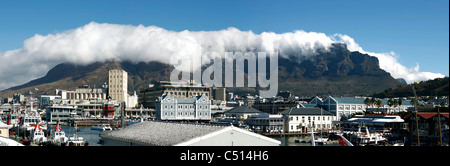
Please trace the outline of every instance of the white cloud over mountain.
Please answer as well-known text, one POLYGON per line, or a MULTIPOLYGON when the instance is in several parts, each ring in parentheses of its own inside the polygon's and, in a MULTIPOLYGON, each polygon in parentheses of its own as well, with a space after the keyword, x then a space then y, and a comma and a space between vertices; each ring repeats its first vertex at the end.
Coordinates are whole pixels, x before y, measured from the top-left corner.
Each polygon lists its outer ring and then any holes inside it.
POLYGON ((103 62, 111 59, 126 60, 134 62, 142 62, 157 61, 169 64, 172 56, 202 56, 198 58, 209 58, 205 52, 216 52, 223 56, 225 51, 237 51, 246 52, 250 51, 265 52, 279 51, 280 55, 289 58, 297 56, 313 56, 317 54, 317 50, 327 50, 332 43, 343 42, 347 44, 349 50, 362 52, 378 58, 380 63, 380 67, 390 73, 395 78, 403 78, 408 82, 426 80, 445 76, 439 73, 419 72, 419 65, 413 68, 408 68, 400 64, 395 53, 377 53, 364 51, 350 36, 339 34, 328 36, 323 33, 301 31, 301 30, 279 34, 271 32, 264 32, 260 34, 256 34, 251 31, 241 31, 233 27, 217 31, 171 31, 155 26, 135 26, 92 22, 78 28, 58 33, 45 35, 37 34, 26 40, 21 48, 0 53, 0 90, 22 84, 45 75, 48 70, 60 63, 66 62, 83 65, 95 62, 103 62))

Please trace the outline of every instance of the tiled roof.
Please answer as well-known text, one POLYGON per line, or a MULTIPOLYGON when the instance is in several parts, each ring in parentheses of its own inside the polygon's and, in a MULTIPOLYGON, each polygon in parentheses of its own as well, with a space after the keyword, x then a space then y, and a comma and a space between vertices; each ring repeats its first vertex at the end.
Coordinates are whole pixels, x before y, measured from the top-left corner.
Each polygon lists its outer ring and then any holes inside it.
MULTIPOLYGON (((333 97, 338 103, 343 104, 365 104, 364 102, 365 98, 360 98, 344 97, 333 97)), ((388 100, 390 99, 380 99, 376 98, 376 100, 381 100, 383 105, 388 105, 388 100)), ((403 100, 402 103, 402 105, 411 105, 411 102, 407 100, 403 100)))
POLYGON ((185 142, 194 138, 206 135, 213 132, 226 128, 226 126, 205 125, 201 124, 172 123, 167 122, 145 121, 119 130, 115 130, 99 135, 102 137, 125 141, 140 142, 144 144, 154 145, 161 146, 172 146, 180 143, 185 142))
POLYGON ((324 110, 320 108, 302 108, 292 107, 292 108, 282 111, 281 114, 286 115, 333 115, 333 114, 324 110))
POLYGON ((260 111, 249 106, 241 106, 239 107, 238 107, 231 109, 227 111, 224 112, 226 113, 264 113, 260 111))

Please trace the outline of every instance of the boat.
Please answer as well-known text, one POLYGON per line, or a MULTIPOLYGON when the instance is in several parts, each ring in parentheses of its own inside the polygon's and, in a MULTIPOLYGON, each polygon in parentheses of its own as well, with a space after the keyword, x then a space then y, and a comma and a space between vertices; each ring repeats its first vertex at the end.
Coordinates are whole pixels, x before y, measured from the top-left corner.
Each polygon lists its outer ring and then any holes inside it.
POLYGON ((143 116, 142 118, 142 113, 143 105, 141 105, 140 110, 140 116, 138 120, 131 120, 126 122, 127 126, 133 125, 139 123, 143 122, 144 120, 143 116))
POLYGON ((319 145, 323 145, 327 144, 328 140, 328 138, 318 137, 320 138, 315 139, 314 141, 319 145))
POLYGON ((140 118, 140 120, 131 120, 126 122, 127 126, 133 125, 139 123, 143 122, 143 118, 140 118))
POLYGON ((24 131, 30 132, 37 126, 35 125, 39 125, 42 130, 47 130, 47 124, 43 121, 41 117, 37 111, 33 109, 33 102, 31 102, 30 107, 30 108, 26 110, 24 115, 19 118, 19 121, 20 129, 24 131))
POLYGON ((91 126, 91 130, 98 130, 103 131, 108 130, 112 130, 111 126, 108 124, 99 124, 95 126, 91 126))
POLYGON ((32 142, 39 145, 46 145, 48 144, 48 140, 47 139, 45 136, 44 132, 43 132, 41 127, 38 125, 36 125, 32 135, 32 142))
POLYGON ((54 130, 54 131, 51 136, 51 141, 52 145, 59 146, 66 146, 68 142, 69 139, 65 136, 65 132, 61 129, 61 127, 58 122, 54 130))
POLYGON ((79 137, 77 134, 77 129, 76 131, 77 127, 75 123, 75 134, 74 132, 73 136, 69 137, 68 144, 68 146, 89 146, 89 142, 84 140, 83 137, 79 137))
POLYGON ((357 146, 377 145, 382 145, 386 143, 387 139, 382 136, 384 135, 378 132, 370 132, 368 128, 366 127, 360 127, 359 126, 358 131, 354 131, 346 132, 345 133, 349 139, 350 142, 357 146))

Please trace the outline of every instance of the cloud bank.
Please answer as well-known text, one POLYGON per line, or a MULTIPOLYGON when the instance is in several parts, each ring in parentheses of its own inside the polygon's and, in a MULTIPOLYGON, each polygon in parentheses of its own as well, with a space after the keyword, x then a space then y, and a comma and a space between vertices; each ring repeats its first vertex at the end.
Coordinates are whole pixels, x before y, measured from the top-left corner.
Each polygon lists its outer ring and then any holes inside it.
POLYGON ((136 26, 92 22, 78 28, 54 34, 43 35, 37 34, 25 41, 22 48, 4 52, 0 52, 0 90, 22 84, 45 75, 48 70, 60 63, 67 62, 75 64, 84 65, 94 62, 102 62, 112 59, 123 61, 142 62, 157 61, 169 64, 172 56, 202 56, 202 58, 212 58, 207 56, 203 56, 205 52, 216 52, 222 55, 228 51, 239 51, 243 52, 254 51, 272 52, 277 51, 286 58, 291 58, 301 56, 315 56, 319 50, 327 50, 332 43, 343 42, 347 44, 349 50, 362 52, 378 58, 380 62, 380 67, 390 73, 394 78, 403 78, 409 82, 431 79, 445 76, 441 74, 419 71, 419 65, 410 69, 398 63, 396 53, 381 53, 365 52, 350 36, 339 34, 328 36, 323 33, 301 31, 301 30, 279 34, 271 32, 264 32, 260 34, 256 34, 251 31, 241 31, 233 27, 217 31, 191 31, 185 30, 180 32, 166 30, 156 26, 136 26))

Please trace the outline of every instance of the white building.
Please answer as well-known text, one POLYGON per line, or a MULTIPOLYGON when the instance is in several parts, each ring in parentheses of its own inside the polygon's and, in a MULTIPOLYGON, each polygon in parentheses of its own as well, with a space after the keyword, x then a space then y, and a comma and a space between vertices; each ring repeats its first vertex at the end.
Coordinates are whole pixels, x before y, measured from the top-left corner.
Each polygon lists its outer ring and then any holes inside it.
POLYGON ((7 125, 1 121, 0 122, 0 137, 10 138, 9 137, 9 130, 10 126, 7 125))
POLYGON ((77 112, 78 107, 76 106, 60 105, 56 106, 48 106, 46 109, 46 121, 49 123, 54 124, 59 121, 64 122, 68 122, 68 120, 76 116, 81 116, 76 114, 81 114, 77 112))
POLYGON ((122 129, 109 132, 100 135, 104 146, 278 146, 282 143, 277 140, 258 134, 245 130, 231 126, 219 126, 203 124, 170 123, 167 122, 145 121, 122 129))
POLYGON ((284 132, 284 125, 285 127, 283 115, 271 115, 266 113, 262 113, 262 114, 255 115, 249 116, 249 117, 246 122, 249 126, 252 131, 259 132, 284 132))
POLYGON ((343 118, 347 118, 351 117, 354 113, 361 112, 365 112, 368 108, 372 110, 378 110, 378 108, 383 108, 384 109, 379 109, 387 113, 392 113, 405 112, 408 107, 411 106, 410 102, 405 100, 402 101, 402 105, 396 106, 388 106, 388 99, 375 99, 377 100, 381 100, 382 104, 378 107, 375 104, 371 105, 366 105, 364 102, 365 98, 338 97, 333 97, 329 96, 324 100, 320 106, 327 111, 333 113, 335 116, 337 121, 339 121, 343 118))
POLYGON ((158 120, 207 120, 207 121, 211 120, 211 103, 209 99, 205 95, 189 97, 177 97, 170 95, 164 95, 157 100, 156 105, 155 113, 157 121, 158 120))
POLYGON ((311 130, 310 124, 314 131, 330 129, 332 128, 333 114, 324 110, 320 108, 309 108, 297 107, 293 107, 283 111, 281 113, 284 117, 285 128, 283 129, 287 132, 307 132, 311 130))
POLYGON ((111 98, 117 100, 125 102, 127 102, 127 98, 128 94, 127 91, 128 85, 127 83, 128 79, 128 75, 126 71, 118 69, 113 69, 115 70, 109 70, 109 74, 108 76, 109 80, 108 93, 111 98))
POLYGON ((239 120, 246 120, 249 116, 262 114, 263 112, 260 111, 247 105, 245 105, 243 106, 235 107, 235 108, 228 110, 224 112, 225 116, 229 118, 233 118, 239 120))
POLYGON ((127 93, 127 97, 126 106, 128 108, 134 108, 138 106, 138 94, 137 96, 136 92, 135 90, 133 95, 128 95, 127 93))

